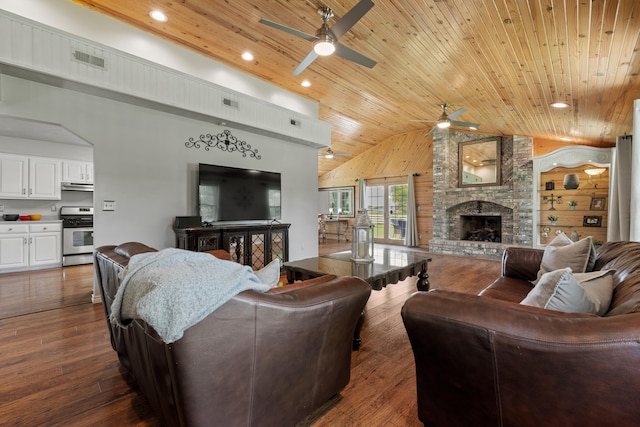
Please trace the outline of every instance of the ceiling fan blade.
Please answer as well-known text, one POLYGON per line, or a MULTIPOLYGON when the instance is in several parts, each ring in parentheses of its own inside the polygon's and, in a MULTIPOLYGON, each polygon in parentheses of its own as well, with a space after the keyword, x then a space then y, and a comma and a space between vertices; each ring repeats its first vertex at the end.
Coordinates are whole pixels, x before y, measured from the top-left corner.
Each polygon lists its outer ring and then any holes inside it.
POLYGON ((298 66, 293 72, 292 75, 297 76, 312 63, 318 56, 318 54, 313 50, 310 51, 310 52, 298 66))
POLYGON ((424 135, 427 136, 433 133, 437 128, 437 126, 434 126, 424 135))
POLYGON ((344 152, 346 153, 334 153, 334 156, 339 156, 348 157, 352 156, 352 153, 348 153, 344 152))
POLYGON ((339 20, 330 28, 337 40, 338 39, 348 32, 375 4, 370 0, 361 0, 358 4, 351 9, 339 20))
POLYGON ((465 122, 455 121, 451 121, 451 125, 454 126, 460 127, 475 128, 475 129, 479 128, 480 124, 474 123, 465 122))
POLYGON ((449 120, 450 119, 453 119, 457 117, 467 111, 465 108, 461 108, 448 115, 449 120))
POLYGON ((410 122, 414 122, 431 123, 437 123, 437 120, 418 120, 412 119, 414 120, 410 120, 410 122))
POLYGON ((309 41, 313 41, 317 40, 317 36, 309 34, 275 22, 264 19, 260 19, 259 22, 265 25, 275 28, 293 35, 309 41))
POLYGON ((343 58, 364 66, 369 68, 373 68, 377 63, 377 62, 351 49, 340 43, 336 43, 336 49, 335 54, 343 58))

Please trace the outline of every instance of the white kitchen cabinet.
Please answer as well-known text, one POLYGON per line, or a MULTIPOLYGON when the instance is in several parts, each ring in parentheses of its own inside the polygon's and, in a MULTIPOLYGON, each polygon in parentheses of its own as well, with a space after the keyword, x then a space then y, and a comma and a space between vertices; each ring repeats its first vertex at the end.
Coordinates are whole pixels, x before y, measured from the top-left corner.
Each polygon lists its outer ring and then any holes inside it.
POLYGON ((29 157, 29 189, 28 198, 34 199, 61 200, 61 167, 62 163, 59 159, 41 158, 29 157))
POLYGON ((61 266, 61 232, 62 228, 61 223, 52 222, 34 223, 6 222, 0 225, 0 271, 14 271, 27 270, 33 268, 52 267, 61 266))
POLYGON ((14 224, 8 225, 2 224, 0 227, 0 270, 11 269, 22 269, 29 266, 28 240, 29 236, 28 231, 28 225, 24 224, 14 224))
POLYGON ((29 266, 57 265, 61 264, 61 223, 39 223, 37 224, 29 224, 29 266))
POLYGON ((7 199, 28 199, 61 200, 61 176, 62 162, 58 159, 14 155, 9 154, 0 154, 0 198, 7 199))
POLYGON ((27 198, 27 193, 29 174, 29 164, 28 157, 4 154, 0 154, 0 198, 9 198, 18 199, 27 198))
POLYGON ((93 162, 88 162, 69 160, 63 160, 62 182, 79 183, 93 183, 93 162))

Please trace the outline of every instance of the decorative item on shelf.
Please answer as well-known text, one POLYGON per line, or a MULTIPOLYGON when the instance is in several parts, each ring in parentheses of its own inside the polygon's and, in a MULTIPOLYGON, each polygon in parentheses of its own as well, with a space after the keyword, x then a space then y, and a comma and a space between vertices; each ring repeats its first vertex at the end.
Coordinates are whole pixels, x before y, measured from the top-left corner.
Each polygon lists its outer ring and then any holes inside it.
POLYGON ((374 261, 373 248, 374 226, 369 217, 366 209, 359 209, 356 221, 352 228, 352 255, 351 260, 357 263, 369 263, 374 261))
POLYGON ((604 210, 605 208, 605 204, 606 198, 604 197, 596 197, 592 196, 590 207, 590 210, 604 210))
POLYGON ((580 241, 579 240, 579 235, 575 230, 571 232, 570 239, 574 242, 580 241))
POLYGON ((552 211, 556 210, 554 206, 554 204, 562 204, 562 196, 555 196, 552 192, 550 196, 543 196, 543 202, 546 203, 550 203, 552 208, 548 209, 552 211))
POLYGON ((554 190, 555 186, 553 181, 547 181, 549 182, 545 182, 545 190, 554 190))
POLYGON ((576 200, 570 200, 568 203, 570 210, 574 210, 578 203, 576 200))
POLYGON ((574 173, 570 173, 565 175, 563 183, 565 189, 568 190, 573 190, 578 189, 579 185, 579 179, 578 175, 574 173))
POLYGON ((545 226, 542 229, 541 235, 544 240, 545 244, 549 236, 550 228, 551 227, 545 226))
POLYGON ((584 216, 583 219, 583 227, 601 227, 602 225, 602 216, 584 216))
POLYGON ((597 188, 597 186, 600 180, 600 175, 602 175, 606 170, 606 168, 588 168, 590 169, 585 169, 584 171, 588 176, 588 182, 594 184, 594 188, 598 189, 597 188))
POLYGON ((551 225, 556 225, 559 218, 558 216, 554 215, 550 215, 547 217, 550 222, 551 222, 551 225))

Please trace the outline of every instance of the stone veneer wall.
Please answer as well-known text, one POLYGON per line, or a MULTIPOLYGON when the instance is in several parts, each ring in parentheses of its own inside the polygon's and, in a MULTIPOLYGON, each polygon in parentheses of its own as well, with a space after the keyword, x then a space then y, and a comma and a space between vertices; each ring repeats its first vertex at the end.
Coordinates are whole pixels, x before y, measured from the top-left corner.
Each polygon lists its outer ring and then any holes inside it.
POLYGON ((492 136, 450 131, 438 131, 434 133, 433 144, 433 206, 433 238, 429 244, 429 252, 457 255, 464 255, 500 259, 505 247, 515 245, 532 247, 533 243, 533 167, 532 163, 533 141, 532 137, 514 136, 502 136, 501 155, 501 185, 458 188, 458 143, 492 136), (503 242, 499 243, 455 240, 460 214, 473 214, 479 200, 484 215, 496 212, 503 216, 502 223, 503 242))

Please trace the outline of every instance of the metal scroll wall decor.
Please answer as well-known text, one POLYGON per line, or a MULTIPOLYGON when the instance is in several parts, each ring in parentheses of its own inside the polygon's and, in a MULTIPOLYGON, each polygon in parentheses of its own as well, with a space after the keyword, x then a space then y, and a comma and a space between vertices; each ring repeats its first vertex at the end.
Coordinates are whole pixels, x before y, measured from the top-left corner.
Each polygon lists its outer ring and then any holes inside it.
POLYGON ((252 149, 251 145, 243 141, 238 140, 229 130, 225 130, 217 135, 208 134, 202 135, 197 139, 192 137, 184 144, 188 148, 194 148, 198 149, 203 146, 206 151, 216 147, 221 150, 227 152, 236 152, 241 153, 243 157, 247 157, 247 155, 258 160, 262 159, 257 149, 252 149))

